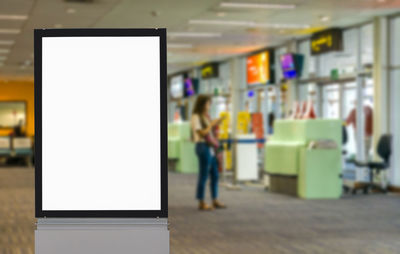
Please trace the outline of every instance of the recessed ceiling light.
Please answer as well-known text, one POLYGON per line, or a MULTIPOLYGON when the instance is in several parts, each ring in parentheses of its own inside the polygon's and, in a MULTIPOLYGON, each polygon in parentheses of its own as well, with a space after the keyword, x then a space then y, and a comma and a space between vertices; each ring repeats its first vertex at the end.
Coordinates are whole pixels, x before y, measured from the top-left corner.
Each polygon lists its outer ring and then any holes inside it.
POLYGON ((0 20, 25 20, 29 17, 26 15, 12 15, 0 14, 0 20))
POLYGON ((16 34, 20 33, 20 30, 18 29, 0 29, 0 34, 16 34))
POLYGON ((258 3, 248 3, 228 2, 223 2, 219 5, 222 7, 231 8, 239 8, 262 9, 292 9, 296 8, 296 5, 290 4, 278 4, 258 3))
POLYGON ((61 24, 54 24, 54 28, 61 28, 64 26, 61 24))
POLYGON ((171 37, 191 37, 204 38, 221 37, 221 33, 216 33, 198 32, 170 32, 166 34, 171 37))
POLYGON ((306 24, 295 24, 273 23, 261 23, 250 21, 246 21, 226 20, 189 20, 189 24, 210 25, 218 25, 239 26, 251 27, 268 28, 277 28, 298 29, 303 29, 310 28, 310 25, 306 24))
POLYGON ((385 0, 377 0, 377 2, 381 3, 385 3, 387 1, 385 0))
POLYGON ((0 40, 0 45, 5 45, 9 46, 14 44, 14 41, 12 40, 0 40))
POLYGON ((10 51, 11 50, 7 49, 0 48, 0 54, 6 54, 10 52, 10 51))
POLYGON ((67 8, 66 11, 67 14, 72 14, 76 13, 76 9, 72 8, 67 8))
POLYGON ((194 45, 188 44, 172 43, 167 43, 167 47, 170 48, 192 48, 193 46, 194 45))
POLYGON ((330 17, 325 15, 321 15, 320 17, 320 21, 324 22, 328 22, 330 19, 330 17))

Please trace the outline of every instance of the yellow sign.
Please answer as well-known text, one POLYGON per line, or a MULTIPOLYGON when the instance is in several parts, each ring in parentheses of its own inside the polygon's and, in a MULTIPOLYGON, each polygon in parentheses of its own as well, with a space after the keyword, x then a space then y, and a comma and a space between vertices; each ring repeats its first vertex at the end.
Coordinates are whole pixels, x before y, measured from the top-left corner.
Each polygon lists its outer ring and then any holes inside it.
MULTIPOLYGON (((219 126, 219 139, 222 140, 228 140, 229 138, 229 134, 230 124, 231 120, 230 115, 228 112, 221 112, 219 116, 224 119, 223 120, 219 126)), ((223 155, 224 167, 227 171, 232 169, 232 154, 230 150, 228 148, 228 143, 224 141, 223 146, 223 155)))
POLYGON ((224 163, 225 169, 230 170, 232 169, 232 154, 231 150, 225 150, 224 153, 224 163))
POLYGON ((338 51, 342 50, 342 30, 337 28, 333 28, 333 29, 326 30, 319 32, 313 34, 311 38, 310 48, 312 55, 315 55, 327 52, 334 51, 338 51))
POLYGON ((211 78, 215 78, 218 77, 218 64, 216 63, 210 63, 212 64, 208 64, 203 67, 202 67, 201 71, 201 75, 203 79, 211 78))
POLYGON ((329 35, 323 36, 317 39, 312 41, 311 44, 312 50, 315 52, 319 52, 321 51, 321 47, 326 47, 331 48, 332 46, 332 36, 330 33, 329 35))
POLYGON ((238 134, 247 134, 249 131, 249 125, 251 118, 250 113, 243 111, 244 112, 239 112, 238 115, 237 124, 237 128, 238 134))
POLYGON ((224 118, 219 127, 219 139, 228 139, 229 137, 229 132, 230 118, 230 114, 227 112, 221 112, 220 115, 221 118, 224 118))

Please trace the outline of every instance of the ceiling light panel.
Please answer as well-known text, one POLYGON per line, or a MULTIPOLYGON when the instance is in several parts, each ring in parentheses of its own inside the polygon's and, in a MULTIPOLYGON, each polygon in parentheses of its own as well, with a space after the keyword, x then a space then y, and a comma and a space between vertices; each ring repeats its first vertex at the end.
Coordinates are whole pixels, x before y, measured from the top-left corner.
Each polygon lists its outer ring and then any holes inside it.
POLYGON ((328 16, 323 16, 325 15, 321 16, 320 15, 320 19, 322 22, 326 22, 330 21, 330 17, 328 16))
POLYGON ((20 30, 18 29, 12 29, 0 28, 0 34, 16 34, 20 33, 20 30))
POLYGON ((220 7, 227 8, 232 8, 251 9, 295 9, 296 7, 296 5, 290 4, 278 4, 258 3, 249 3, 229 2, 222 2, 220 5, 220 7))
POLYGON ((170 32, 166 34, 171 37, 184 37, 201 38, 210 38, 221 37, 221 35, 220 33, 216 33, 198 32, 170 32))
POLYGON ((25 20, 29 17, 26 15, 12 15, 4 14, 0 14, 0 20, 25 20))
POLYGON ((14 41, 12 40, 0 40, 0 45, 3 46, 10 46, 14 44, 14 41))
POLYGON ((167 46, 167 48, 192 48, 193 46, 192 44, 174 43, 168 43, 167 46))
POLYGON ((0 48, 0 54, 7 54, 11 51, 9 49, 0 48))
POLYGON ((275 28, 280 29, 284 28, 289 29, 301 29, 310 28, 310 25, 306 24, 297 24, 275 23, 262 23, 250 21, 246 21, 224 20, 191 20, 190 19, 189 24, 206 25, 215 25, 236 26, 250 27, 267 28, 275 28))

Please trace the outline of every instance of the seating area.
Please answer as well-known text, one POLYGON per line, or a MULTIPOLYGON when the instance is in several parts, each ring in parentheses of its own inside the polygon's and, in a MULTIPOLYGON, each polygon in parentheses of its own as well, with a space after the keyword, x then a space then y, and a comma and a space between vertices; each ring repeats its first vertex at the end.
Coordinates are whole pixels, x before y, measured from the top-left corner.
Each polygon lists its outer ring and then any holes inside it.
POLYGON ((27 166, 31 166, 34 153, 33 150, 33 146, 31 138, 27 137, 16 137, 2 136, 4 137, 0 137, 0 157, 2 158, 9 159, 18 158, 22 159, 27 166))
POLYGON ((198 169, 198 162, 196 157, 194 144, 191 140, 191 131, 189 122, 181 122, 177 123, 172 123, 168 124, 168 159, 170 163, 172 168, 176 171, 182 173, 197 173, 198 169))
POLYGON ((272 192, 282 193, 297 196, 306 199, 333 198, 335 199, 341 197, 342 183, 340 176, 342 168, 341 165, 341 120, 330 120, 316 119, 314 120, 279 120, 275 122, 275 127, 276 131, 266 144, 265 151, 265 170, 269 175, 270 184, 269 187, 272 192))

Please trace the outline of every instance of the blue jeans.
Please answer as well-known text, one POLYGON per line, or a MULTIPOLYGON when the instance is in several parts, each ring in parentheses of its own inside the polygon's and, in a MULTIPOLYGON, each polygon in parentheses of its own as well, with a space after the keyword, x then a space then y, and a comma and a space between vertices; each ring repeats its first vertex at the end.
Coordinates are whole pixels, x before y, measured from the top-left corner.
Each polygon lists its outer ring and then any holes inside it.
POLYGON ((206 183, 207 183, 208 176, 210 173, 211 179, 210 186, 212 199, 216 199, 218 195, 218 179, 219 175, 217 158, 211 154, 210 147, 205 143, 196 143, 196 153, 198 158, 199 164, 199 173, 196 196, 198 200, 204 200, 206 183))

